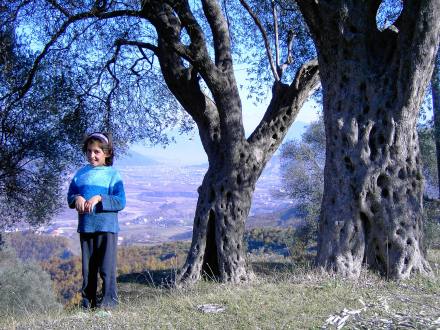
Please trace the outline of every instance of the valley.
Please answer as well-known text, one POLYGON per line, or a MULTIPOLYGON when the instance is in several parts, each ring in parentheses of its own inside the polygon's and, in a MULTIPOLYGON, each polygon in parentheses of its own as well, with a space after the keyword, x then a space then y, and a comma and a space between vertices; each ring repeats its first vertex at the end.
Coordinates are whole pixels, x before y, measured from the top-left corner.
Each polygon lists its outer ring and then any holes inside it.
MULTIPOLYGON (((192 234, 192 223, 198 195, 197 190, 207 169, 207 165, 180 166, 164 163, 157 163, 138 165, 123 163, 118 168, 123 178, 125 187, 127 203, 126 207, 119 215, 119 221, 121 229, 119 236, 119 245, 155 244, 169 241, 190 239, 192 234)), ((247 226, 276 226, 292 224, 292 201, 275 193, 280 191, 281 187, 279 171, 279 160, 275 157, 267 166, 257 184, 247 226)), ((77 238, 76 228, 77 213, 65 206, 50 225, 41 228, 42 232, 54 235, 60 235, 75 239, 77 238)))

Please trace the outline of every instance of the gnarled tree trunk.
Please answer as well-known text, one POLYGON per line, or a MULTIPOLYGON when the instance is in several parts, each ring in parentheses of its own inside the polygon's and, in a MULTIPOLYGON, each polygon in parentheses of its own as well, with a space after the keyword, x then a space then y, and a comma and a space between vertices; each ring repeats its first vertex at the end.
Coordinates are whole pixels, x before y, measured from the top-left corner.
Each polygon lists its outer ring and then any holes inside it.
POLYGON ((439 28, 438 15, 440 11, 438 1, 425 1, 423 5, 418 1, 404 2, 404 9, 395 26, 383 31, 377 31, 375 17, 380 1, 362 2, 339 1, 314 3, 298 1, 312 31, 317 46, 324 100, 324 119, 326 131, 326 154, 324 194, 320 220, 317 263, 344 276, 358 276, 363 262, 391 278, 405 278, 414 272, 427 273, 431 271, 421 248, 423 207, 422 203, 423 181, 416 128, 418 110, 426 87, 432 72, 432 61, 438 46, 439 28))
POLYGON ((434 69, 433 74, 431 80, 432 102, 434 122, 434 127, 436 150, 437 167, 438 185, 438 198, 440 198, 440 55, 437 50, 437 57, 435 61, 434 69))
POLYGON ((260 124, 249 138, 240 140, 224 138, 219 146, 208 143, 204 132, 200 131, 201 138, 207 151, 210 166, 201 186, 198 190, 199 196, 194 222, 192 244, 185 264, 179 273, 177 279, 177 283, 191 283, 197 281, 202 275, 222 281, 237 283, 249 280, 253 275, 248 270, 245 257, 246 247, 243 238, 245 224, 251 205, 252 198, 256 183, 264 167, 278 147, 308 96, 318 85, 317 63, 313 63, 297 76, 300 86, 289 86, 276 83, 273 90, 273 97, 265 116, 260 124))
POLYGON ((196 280, 203 274, 221 281, 241 282, 248 280, 249 276, 246 266, 245 256, 246 250, 243 241, 245 222, 250 209, 253 191, 258 177, 261 171, 261 167, 246 150, 248 143, 244 141, 241 145, 238 157, 230 153, 227 159, 219 159, 220 157, 210 160, 210 166, 201 186, 198 190, 199 196, 194 222, 192 247, 186 263, 181 271, 180 280, 192 282, 196 280))
POLYGON ((245 223, 250 207, 255 184, 265 165, 281 142, 306 99, 319 85, 317 61, 312 61, 302 66, 291 85, 286 85, 277 80, 274 84, 271 102, 262 120, 250 137, 246 139, 242 121, 242 107, 234 75, 227 23, 216 0, 202 0, 203 10, 210 26, 214 41, 215 62, 210 58, 204 33, 190 10, 190 5, 186 1, 165 4, 160 1, 150 0, 144 2, 143 14, 155 27, 158 37, 157 46, 151 47, 159 59, 161 70, 168 87, 186 111, 192 116, 198 127, 201 140, 209 161, 209 168, 201 186, 198 190, 199 196, 194 222, 192 244, 185 264, 178 274, 176 280, 176 284, 196 282, 203 274, 217 279, 235 283, 248 280, 251 276, 246 266, 243 238, 245 223), (181 43, 181 30, 185 28, 191 41, 189 47, 181 43), (203 79, 211 95, 205 95, 199 79, 203 79))

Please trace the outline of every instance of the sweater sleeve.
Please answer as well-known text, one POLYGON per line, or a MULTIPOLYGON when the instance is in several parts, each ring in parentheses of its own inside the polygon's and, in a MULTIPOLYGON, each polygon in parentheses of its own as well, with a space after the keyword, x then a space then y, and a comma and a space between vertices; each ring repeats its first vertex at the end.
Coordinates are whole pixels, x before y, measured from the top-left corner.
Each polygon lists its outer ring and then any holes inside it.
POLYGON ((102 202, 102 211, 107 212, 105 211, 115 212, 120 211, 125 208, 126 201, 125 196, 125 192, 123 182, 119 174, 117 173, 112 181, 111 189, 109 190, 109 194, 101 194, 102 202))
POLYGON ((75 208, 75 200, 77 196, 80 196, 79 190, 77 184, 76 186, 75 178, 73 178, 69 186, 67 197, 67 201, 70 208, 75 208))

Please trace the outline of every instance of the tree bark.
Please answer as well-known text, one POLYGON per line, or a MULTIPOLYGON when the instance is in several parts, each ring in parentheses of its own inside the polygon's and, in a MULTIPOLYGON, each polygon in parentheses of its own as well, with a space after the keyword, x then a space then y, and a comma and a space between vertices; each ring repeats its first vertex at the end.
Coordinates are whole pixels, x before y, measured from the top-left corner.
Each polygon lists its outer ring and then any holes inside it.
POLYGON ((179 281, 194 282, 202 275, 224 282, 232 282, 236 283, 246 281, 250 278, 246 265, 246 248, 243 241, 245 222, 250 209, 252 197, 256 182, 261 170, 261 165, 257 165, 253 155, 248 153, 248 143, 241 142, 236 151, 232 153, 226 150, 227 158, 223 160, 221 154, 214 159, 210 159, 210 165, 202 184, 198 189, 199 197, 195 214, 192 243, 188 258, 179 275, 179 281))
POLYGON ((440 198, 440 55, 437 50, 437 55, 435 61, 433 75, 431 81, 432 100, 434 123, 434 129, 436 149, 437 168, 438 184, 438 198, 440 198))
POLYGON ((379 2, 359 2, 355 4, 348 1, 322 2, 318 4, 305 1, 298 1, 312 32, 317 47, 324 101, 324 120, 326 131, 326 153, 324 194, 320 217, 317 260, 317 264, 344 276, 358 277, 362 262, 390 278, 406 278, 412 273, 430 273, 431 269, 423 254, 421 247, 423 236, 422 224, 423 206, 422 202, 423 180, 416 128, 418 110, 433 68, 432 61, 438 46, 439 34, 439 23, 437 18, 440 11, 438 1, 428 1, 422 6, 419 1, 405 2, 403 11, 395 26, 383 31, 377 31, 375 17, 379 2))

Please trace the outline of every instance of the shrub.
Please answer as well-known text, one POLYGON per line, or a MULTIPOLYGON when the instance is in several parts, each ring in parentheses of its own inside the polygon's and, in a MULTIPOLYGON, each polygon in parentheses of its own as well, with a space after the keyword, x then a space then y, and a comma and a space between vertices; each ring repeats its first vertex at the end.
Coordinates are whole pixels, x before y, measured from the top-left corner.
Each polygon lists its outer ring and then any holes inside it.
POLYGON ((56 300, 55 295, 52 289, 52 283, 48 274, 41 269, 36 263, 22 263, 11 250, 5 249, 0 251, 0 316, 3 317, 11 314, 16 315, 25 314, 35 312, 47 312, 51 310, 59 310, 62 306, 56 300))
POLYGON ((424 249, 440 249, 440 215, 439 206, 437 202, 431 201, 425 201, 424 206, 424 249))

